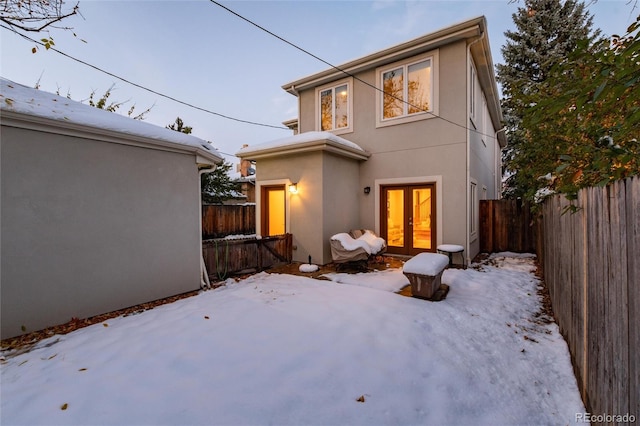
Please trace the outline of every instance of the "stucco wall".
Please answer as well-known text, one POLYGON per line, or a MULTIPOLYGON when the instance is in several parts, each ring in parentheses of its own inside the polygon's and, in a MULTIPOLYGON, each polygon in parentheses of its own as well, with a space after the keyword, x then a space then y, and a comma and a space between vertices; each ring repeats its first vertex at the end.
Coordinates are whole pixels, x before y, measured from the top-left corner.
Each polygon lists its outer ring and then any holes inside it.
POLYGON ((82 318, 197 289, 200 281, 199 204, 198 176, 194 156, 13 128, 1 127, 1 236, 1 301, 2 339, 22 333, 21 326, 30 331, 68 321, 73 317, 82 318))
MULTIPOLYGON (((293 261, 306 263, 310 255, 313 263, 324 264, 332 262, 328 238, 335 233, 344 232, 358 226, 357 186, 358 182, 358 163, 354 160, 343 158, 320 151, 291 155, 284 155, 273 158, 261 159, 257 168, 258 198, 260 194, 260 186, 274 183, 297 182, 298 194, 286 193, 289 214, 287 231, 293 234, 293 261)), ((257 208, 255 214, 260 215, 261 208, 257 208)), ((259 215, 256 223, 260 223, 259 215)), ((258 206, 262 205, 259 199, 258 206)))
MULTIPOLYGON (((379 207, 374 196, 375 179, 386 179, 437 176, 441 176, 442 204, 439 208, 441 225, 439 244, 444 243, 466 244, 467 172, 466 168, 467 118, 466 90, 467 66, 467 53, 465 41, 441 47, 431 53, 436 55, 438 114, 447 120, 435 117, 404 124, 376 128, 376 113, 375 106, 381 94, 366 85, 354 79, 354 99, 353 132, 339 135, 356 143, 371 154, 370 158, 360 164, 358 197, 359 225, 376 230, 379 226, 375 218, 379 207), (362 189, 366 186, 371 187, 371 193, 365 196, 362 189)), ((300 124, 302 132, 317 130, 315 116, 315 89, 300 92, 300 124)), ((356 74, 358 78, 372 85, 376 85, 376 70, 356 74)))

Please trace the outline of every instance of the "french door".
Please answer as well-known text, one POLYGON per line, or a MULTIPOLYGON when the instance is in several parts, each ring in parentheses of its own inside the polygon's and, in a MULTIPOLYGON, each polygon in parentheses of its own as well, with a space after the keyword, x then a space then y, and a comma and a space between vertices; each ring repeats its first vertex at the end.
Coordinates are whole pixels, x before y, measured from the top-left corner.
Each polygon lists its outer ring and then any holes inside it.
POLYGON ((380 227, 382 236, 387 242, 387 252, 406 255, 413 255, 423 252, 435 252, 436 242, 436 225, 435 184, 412 184, 407 185, 390 185, 381 187, 381 222, 380 227))

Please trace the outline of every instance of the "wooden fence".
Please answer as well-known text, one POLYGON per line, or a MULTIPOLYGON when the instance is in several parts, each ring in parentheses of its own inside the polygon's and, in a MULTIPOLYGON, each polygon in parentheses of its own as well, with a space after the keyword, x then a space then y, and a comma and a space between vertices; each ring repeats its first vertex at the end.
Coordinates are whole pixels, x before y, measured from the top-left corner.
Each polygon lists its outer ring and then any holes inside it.
POLYGON ((256 230, 255 217, 255 205, 251 204, 247 205, 203 205, 202 210, 202 225, 203 239, 221 238, 230 235, 246 235, 255 234, 256 230))
POLYGON ((488 253, 505 251, 534 253, 536 247, 534 222, 529 203, 518 200, 481 200, 479 209, 480 217, 480 251, 488 253))
POLYGON ((254 238, 240 239, 216 239, 203 241, 203 255, 209 278, 212 282, 223 280, 233 274, 246 273, 260 271, 281 263, 292 263, 292 234, 266 237, 259 239, 254 238))
POLYGON ((568 345, 581 394, 588 411, 593 415, 623 415, 629 413, 640 419, 640 177, 634 177, 603 188, 592 188, 581 190, 574 205, 578 207, 577 213, 564 213, 570 204, 563 196, 550 197, 543 205, 541 224, 542 242, 538 251, 539 260, 543 267, 545 280, 550 292, 555 318, 568 345))

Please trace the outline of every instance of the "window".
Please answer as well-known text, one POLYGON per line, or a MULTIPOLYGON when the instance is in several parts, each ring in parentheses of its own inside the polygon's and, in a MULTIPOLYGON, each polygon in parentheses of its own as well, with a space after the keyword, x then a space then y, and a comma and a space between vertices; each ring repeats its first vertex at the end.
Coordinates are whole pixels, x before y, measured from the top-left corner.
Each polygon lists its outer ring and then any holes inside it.
POLYGON ((317 93, 319 108, 319 123, 318 127, 320 131, 328 131, 349 129, 351 125, 350 121, 351 117, 350 82, 343 82, 335 86, 320 88, 317 93))
POLYGON ((422 113, 433 109, 431 107, 432 89, 432 59, 430 58, 419 62, 402 66, 382 72, 382 87, 384 92, 382 95, 382 120, 422 113))
POLYGON ((376 127, 391 126, 436 117, 438 113, 438 61, 439 51, 435 50, 419 55, 408 60, 395 62, 376 69, 376 86, 379 90, 376 106, 376 127))
POLYGON ((470 186, 469 201, 470 208, 469 210, 470 214, 469 221, 469 228, 470 238, 472 242, 477 238, 478 222, 478 202, 477 183, 475 180, 471 180, 470 186))

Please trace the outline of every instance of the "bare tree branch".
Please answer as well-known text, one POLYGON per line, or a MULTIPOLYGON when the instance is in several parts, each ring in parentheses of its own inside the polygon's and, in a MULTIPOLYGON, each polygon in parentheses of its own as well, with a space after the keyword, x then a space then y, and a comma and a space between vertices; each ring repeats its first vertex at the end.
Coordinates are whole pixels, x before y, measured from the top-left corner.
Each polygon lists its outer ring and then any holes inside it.
POLYGON ((40 32, 58 22, 71 16, 79 13, 79 1, 70 9, 64 7, 65 2, 62 0, 0 0, 0 21, 4 22, 12 27, 16 28, 29 32, 40 32))

